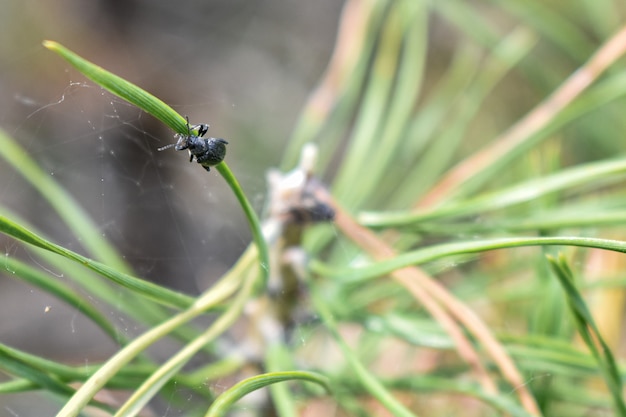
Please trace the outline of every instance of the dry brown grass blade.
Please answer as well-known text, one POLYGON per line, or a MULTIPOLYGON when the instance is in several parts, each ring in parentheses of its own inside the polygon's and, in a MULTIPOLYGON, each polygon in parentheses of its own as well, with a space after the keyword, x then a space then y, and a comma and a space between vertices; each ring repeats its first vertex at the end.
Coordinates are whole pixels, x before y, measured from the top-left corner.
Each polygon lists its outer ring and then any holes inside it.
POLYGON ((303 117, 313 123, 318 124, 327 119, 337 100, 339 91, 347 82, 347 78, 350 77, 359 59, 360 51, 362 51, 373 7, 373 2, 360 0, 349 0, 345 4, 339 26, 335 47, 327 69, 319 85, 313 91, 304 107, 303 117))
POLYGON ((611 65, 626 52, 626 25, 621 30, 604 44, 588 61, 568 78, 556 91, 542 102, 511 128, 495 139, 493 143, 462 161, 449 171, 416 205, 415 209, 423 209, 436 206, 462 186, 464 182, 522 143, 527 138, 541 130, 590 85, 611 65))
MULTIPOLYGON (((474 348, 463 334, 457 323, 462 323, 476 338, 483 346, 510 385, 514 387, 522 405, 531 415, 540 416, 540 411, 515 364, 499 341, 494 337, 485 323, 466 305, 451 294, 448 290, 417 267, 409 267, 394 271, 392 277, 411 292, 446 330, 453 339, 460 356, 473 367, 486 391, 491 393, 495 385, 479 358, 474 348), (456 317, 456 322, 450 316, 456 317)), ((360 225, 342 208, 335 202, 330 194, 320 190, 317 197, 333 207, 336 211, 335 224, 344 234, 376 260, 384 260, 396 256, 395 250, 369 230, 360 225)))

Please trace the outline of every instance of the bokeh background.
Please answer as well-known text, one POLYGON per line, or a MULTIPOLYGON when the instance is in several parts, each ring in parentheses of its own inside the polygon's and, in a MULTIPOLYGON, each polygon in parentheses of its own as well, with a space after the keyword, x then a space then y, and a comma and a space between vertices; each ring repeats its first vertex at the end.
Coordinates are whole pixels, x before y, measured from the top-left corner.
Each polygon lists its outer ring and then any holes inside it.
MULTIPOLYGON (((100 232, 115 245, 138 276, 194 295, 205 289, 234 262, 250 240, 245 219, 229 190, 215 170, 208 175, 182 152, 156 150, 174 141, 173 132, 156 120, 95 86, 58 57, 41 46, 42 39, 56 40, 82 56, 155 94, 195 123, 210 123, 209 135, 229 140, 227 160, 255 207, 262 212, 266 191, 265 172, 280 162, 302 107, 322 76, 332 53, 343 1, 219 0, 148 1, 4 0, 0 3, 0 127, 17 140, 31 157, 72 195, 98 223, 100 232)), ((417 108, 428 100, 454 57, 467 58, 469 77, 458 85, 468 90, 449 91, 450 109, 469 114, 459 148, 442 158, 442 170, 491 141, 553 91, 595 51, 625 21, 626 7, 615 1, 591 2, 498 0, 436 2, 436 12, 429 16, 428 54, 417 108), (498 82, 481 103, 472 94, 484 87, 471 85, 480 75, 492 47, 520 27, 520 37, 537 38, 531 52, 498 82), (564 26, 544 25, 557 20, 564 26), (489 23, 481 27, 475 16, 489 23), (467 20, 467 11, 476 15, 467 20)), ((76 310, 27 285, 11 279, 11 270, 0 271, 0 342, 59 361, 86 364, 107 359, 118 348, 76 310)), ((591 112, 555 134, 553 153, 564 166, 606 158, 622 152, 624 98, 619 98, 598 112, 591 112)), ((84 254, 82 247, 41 196, 4 161, 0 161, 0 205, 20 215, 56 243, 84 254)), ((0 396, 0 415, 45 415, 46 406, 27 395, 0 396)), ((494 181, 500 185, 534 177, 531 167, 543 165, 539 154, 513 165, 494 181)), ((25 247, 0 234, 4 256, 36 261, 25 247)), ((142 330, 115 312, 108 312, 124 333, 132 335, 142 330)), ((343 141, 324 178, 330 181, 346 146, 343 141)), ((436 171, 428 182, 415 181, 422 192, 441 175, 436 171)), ((370 200, 383 200, 394 184, 370 200)), ((446 130, 445 122, 433 128, 433 136, 446 130)), ((63 272, 38 266, 63 280, 63 272)), ((482 295, 483 289, 472 287, 470 292, 482 295)))

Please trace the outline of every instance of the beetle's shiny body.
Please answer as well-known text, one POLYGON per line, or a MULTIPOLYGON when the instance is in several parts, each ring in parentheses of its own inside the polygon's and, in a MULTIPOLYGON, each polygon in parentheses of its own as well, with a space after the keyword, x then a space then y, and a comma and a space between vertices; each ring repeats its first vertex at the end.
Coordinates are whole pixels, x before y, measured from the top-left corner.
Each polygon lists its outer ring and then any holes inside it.
POLYGON ((159 151, 174 147, 177 151, 188 150, 190 155, 190 163, 195 158, 197 162, 203 166, 208 171, 210 171, 210 167, 218 164, 223 161, 226 153, 226 147, 227 141, 220 138, 202 138, 207 131, 209 126, 205 124, 190 126, 187 118, 187 134, 176 134, 178 141, 174 144, 168 145, 159 149, 159 151), (198 134, 193 134, 196 129, 198 134))

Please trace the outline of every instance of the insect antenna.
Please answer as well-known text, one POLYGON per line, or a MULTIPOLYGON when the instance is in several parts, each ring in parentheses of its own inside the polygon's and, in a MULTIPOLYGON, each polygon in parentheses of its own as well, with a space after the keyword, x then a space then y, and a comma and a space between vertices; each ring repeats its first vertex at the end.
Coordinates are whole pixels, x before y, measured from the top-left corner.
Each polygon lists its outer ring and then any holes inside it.
POLYGON ((186 135, 178 133, 174 136, 178 138, 178 142, 174 143, 158 148, 158 151, 162 151, 174 147, 178 150, 183 150, 189 148, 189 141, 204 136, 208 130, 209 126, 208 124, 202 124, 190 126, 188 116, 186 116, 186 121, 187 133, 186 135), (198 136, 194 135, 192 129, 198 129, 198 136))
POLYGON ((178 143, 173 143, 159 148, 156 150, 161 151, 162 151, 176 146, 177 144, 178 143))

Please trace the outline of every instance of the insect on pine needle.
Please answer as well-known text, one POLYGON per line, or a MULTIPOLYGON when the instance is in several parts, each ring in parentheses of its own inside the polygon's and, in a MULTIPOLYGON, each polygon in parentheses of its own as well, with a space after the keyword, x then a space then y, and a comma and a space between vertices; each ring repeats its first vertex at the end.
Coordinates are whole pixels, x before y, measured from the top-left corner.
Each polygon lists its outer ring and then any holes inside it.
POLYGON ((174 147, 176 151, 188 150, 190 157, 189 161, 192 162, 195 157, 197 163, 201 164, 207 171, 210 171, 210 167, 218 164, 222 162, 226 153, 226 147, 227 141, 220 138, 202 138, 208 132, 209 124, 201 124, 190 126, 188 117, 186 117, 187 121, 187 134, 176 134, 177 143, 167 145, 158 149, 158 151, 162 151, 174 147), (197 130, 198 134, 193 133, 197 130))

